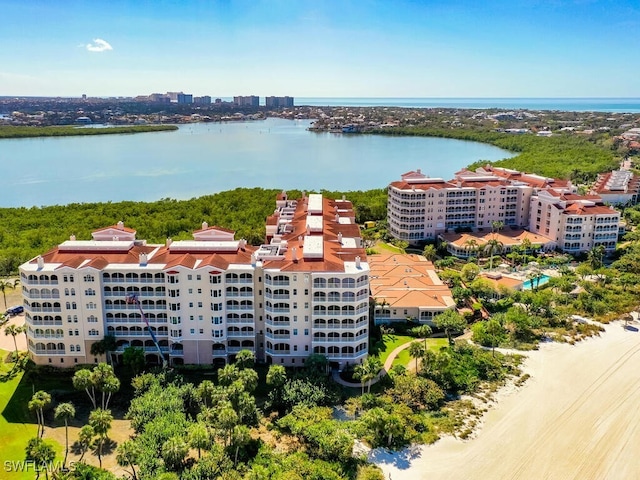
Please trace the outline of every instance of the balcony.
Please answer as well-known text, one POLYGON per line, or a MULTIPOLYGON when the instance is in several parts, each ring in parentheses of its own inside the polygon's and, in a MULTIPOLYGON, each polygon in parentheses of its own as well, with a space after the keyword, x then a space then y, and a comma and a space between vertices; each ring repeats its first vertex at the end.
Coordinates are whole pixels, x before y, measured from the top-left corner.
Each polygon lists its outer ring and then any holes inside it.
POLYGON ((25 290, 22 291, 23 296, 29 299, 60 299, 60 295, 58 294, 41 294, 37 292, 31 293, 25 290))
POLYGON ((35 339, 59 339, 64 338, 64 334, 33 334, 29 336, 35 339))
POLYGON ((228 346, 227 348, 227 352, 231 354, 240 352, 240 351, 244 350, 248 350, 254 352, 255 352, 255 347, 232 346, 228 346))
POLYGON ((50 350, 35 349, 34 347, 30 346, 29 351, 37 355, 65 355, 66 353, 65 349, 60 350, 56 349, 50 350))
POLYGON ((286 300, 290 299, 290 295, 288 294, 274 294, 266 293, 265 296, 265 298, 269 299, 282 300, 286 300))
MULTIPOLYGON (((141 318, 133 319, 128 318, 124 319, 110 319, 106 319, 106 323, 111 324, 131 324, 131 323, 140 325, 140 324, 144 325, 144 321, 141 318)), ((164 325, 168 324, 167 319, 148 319, 148 324, 159 324, 164 325)))
POLYGON ((290 320, 284 321, 277 321, 266 319, 264 323, 268 326, 275 326, 286 327, 290 326, 291 322, 290 320))
MULTIPOLYGON (((146 330, 142 332, 126 332, 118 331, 108 332, 108 333, 117 337, 150 337, 150 333, 146 330)), ((155 337, 167 337, 169 333, 165 332, 154 332, 155 337)))
POLYGON ((265 333, 265 337, 266 339, 277 340, 288 340, 292 337, 291 336, 290 334, 279 334, 265 333))
POLYGON ((255 337, 255 332, 227 332, 227 337, 255 337))
POLYGON ((287 356, 292 354, 293 353, 297 355, 298 355, 298 352, 292 352, 292 350, 277 350, 266 348, 265 351, 268 354, 276 356, 287 356))
POLYGON ((32 312, 41 313, 59 313, 62 311, 60 307, 34 307, 26 305, 25 304, 25 309, 32 312))
MULTIPOLYGON (((360 321, 362 322, 357 322, 353 324, 348 325, 338 324, 339 325, 331 324, 332 325, 326 324, 318 324, 314 323, 313 327, 314 329, 331 330, 350 330, 358 328, 363 328, 368 325, 368 321, 360 321)), ((376 316, 375 319, 378 320, 385 320, 390 321, 392 317, 388 316, 376 316)))
POLYGON ((352 353, 326 353, 322 355, 324 355, 329 359, 342 359, 357 358, 362 357, 367 355, 367 351, 365 350, 360 351, 362 352, 352 353))
POLYGON ((27 278, 21 278, 21 283, 24 285, 59 285, 59 282, 56 280, 31 280, 27 278))
POLYGON ((368 334, 364 334, 357 336, 348 338, 342 337, 331 338, 327 337, 323 338, 319 337, 313 337, 313 344, 322 343, 350 343, 356 341, 364 340, 368 338, 368 334))
POLYGON ((37 321, 33 320, 28 317, 26 317, 26 322, 31 325, 36 326, 62 326, 63 324, 62 320, 45 320, 37 321))
POLYGON ((240 324, 253 325, 254 323, 254 319, 250 318, 241 319, 243 318, 239 319, 227 319, 226 322, 228 324, 240 324))

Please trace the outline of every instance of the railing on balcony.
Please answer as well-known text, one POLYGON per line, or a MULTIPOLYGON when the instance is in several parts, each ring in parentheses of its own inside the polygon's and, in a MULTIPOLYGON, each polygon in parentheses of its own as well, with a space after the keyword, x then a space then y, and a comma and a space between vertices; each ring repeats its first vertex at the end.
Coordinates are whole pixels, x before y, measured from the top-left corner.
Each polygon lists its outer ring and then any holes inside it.
POLYGON ((66 353, 64 349, 60 350, 56 349, 51 350, 41 349, 34 349, 36 348, 30 346, 29 351, 37 355, 65 355, 66 353))
POLYGON ((227 332, 227 336, 230 337, 255 337, 255 332, 227 332))

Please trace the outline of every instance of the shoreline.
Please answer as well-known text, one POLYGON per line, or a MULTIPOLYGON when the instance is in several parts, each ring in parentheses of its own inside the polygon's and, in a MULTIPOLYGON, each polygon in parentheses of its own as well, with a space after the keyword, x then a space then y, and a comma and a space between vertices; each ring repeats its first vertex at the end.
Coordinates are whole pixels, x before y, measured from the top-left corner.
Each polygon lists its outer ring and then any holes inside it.
POLYGON ((432 445, 413 446, 398 452, 376 449, 369 452, 369 460, 382 468, 385 477, 407 480, 466 479, 480 478, 495 479, 571 479, 640 478, 640 463, 634 461, 635 447, 640 441, 640 412, 636 409, 640 398, 640 381, 633 364, 640 359, 640 335, 636 326, 625 330, 623 322, 617 321, 603 326, 606 330, 598 337, 586 339, 574 345, 554 343, 541 343, 540 350, 528 352, 521 370, 531 376, 522 386, 515 389, 508 384, 495 394, 493 403, 479 420, 479 426, 470 440, 460 440, 447 435, 432 445))

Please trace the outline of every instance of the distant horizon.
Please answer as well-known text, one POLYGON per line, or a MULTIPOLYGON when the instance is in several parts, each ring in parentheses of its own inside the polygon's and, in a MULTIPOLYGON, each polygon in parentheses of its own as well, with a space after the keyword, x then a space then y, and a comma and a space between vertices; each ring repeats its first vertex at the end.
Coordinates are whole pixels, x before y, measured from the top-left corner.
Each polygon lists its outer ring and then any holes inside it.
MULTIPOLYGON (((299 95, 301 96, 287 95, 295 99, 401 99, 433 99, 437 100, 448 99, 463 100, 467 99, 472 100, 496 100, 511 99, 538 100, 542 99, 561 100, 640 100, 640 95, 636 97, 600 96, 521 96, 356 96, 338 95, 334 96, 324 95, 317 96, 309 95, 299 95)), ((0 95, 1 99, 12 98, 59 98, 82 99, 82 94, 78 95, 0 95)), ((115 98, 134 98, 151 94, 137 93, 139 94, 121 95, 87 95, 87 98, 98 98, 102 99, 115 98)), ((233 96, 243 95, 245 94, 227 95, 213 95, 209 94, 197 95, 193 96, 202 96, 206 95, 212 98, 229 99, 233 100, 233 96)), ((263 98, 272 94, 262 95, 248 94, 263 98)), ((191 92, 182 92, 186 94, 191 94, 191 92)), ((154 93, 167 93, 165 92, 151 92, 154 93)))

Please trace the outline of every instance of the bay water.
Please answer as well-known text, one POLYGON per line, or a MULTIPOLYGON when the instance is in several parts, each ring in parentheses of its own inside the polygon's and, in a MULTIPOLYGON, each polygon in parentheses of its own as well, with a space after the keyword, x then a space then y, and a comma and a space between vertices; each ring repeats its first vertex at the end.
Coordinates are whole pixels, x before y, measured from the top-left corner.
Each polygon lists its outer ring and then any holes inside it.
POLYGON ((123 135, 14 139, 0 140, 0 164, 3 170, 0 207, 24 207, 127 200, 152 201, 164 198, 186 199, 240 187, 345 191, 384 188, 406 171, 420 168, 428 176, 451 178, 456 171, 478 160, 497 160, 513 155, 501 149, 479 143, 439 138, 319 133, 307 131, 311 121, 293 121, 275 118, 262 121, 188 124, 179 126, 177 131, 123 135))

